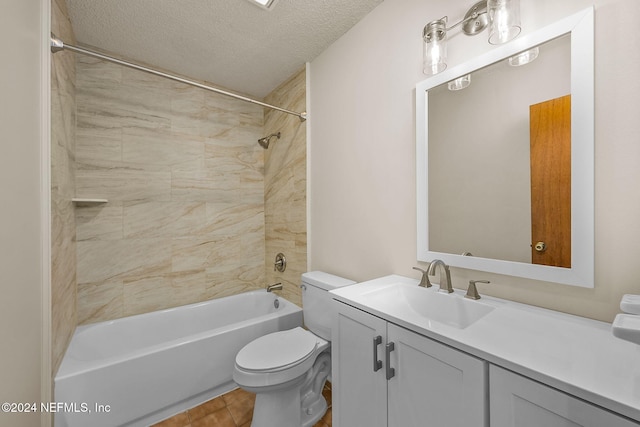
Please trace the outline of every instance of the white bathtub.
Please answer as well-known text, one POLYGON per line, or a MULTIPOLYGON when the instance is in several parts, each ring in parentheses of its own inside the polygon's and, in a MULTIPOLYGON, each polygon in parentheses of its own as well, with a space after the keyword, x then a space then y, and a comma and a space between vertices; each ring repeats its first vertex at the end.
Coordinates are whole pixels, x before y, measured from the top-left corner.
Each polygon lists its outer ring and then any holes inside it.
POLYGON ((287 300, 262 290, 100 323, 81 326, 76 329, 55 379, 55 402, 59 405, 55 417, 55 427, 84 427, 147 426, 236 388, 232 378, 235 356, 242 347, 252 340, 265 334, 302 325, 302 310, 287 300))

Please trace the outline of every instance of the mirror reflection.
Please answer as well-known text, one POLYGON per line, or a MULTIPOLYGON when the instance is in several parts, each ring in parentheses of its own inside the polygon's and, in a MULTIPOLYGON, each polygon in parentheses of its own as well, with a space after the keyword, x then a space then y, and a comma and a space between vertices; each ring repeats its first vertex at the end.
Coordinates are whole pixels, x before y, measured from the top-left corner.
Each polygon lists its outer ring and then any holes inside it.
MULTIPOLYGON (((538 46, 538 56, 534 61, 513 67, 524 60, 520 57, 508 58, 455 80, 430 89, 428 93, 428 237, 429 251, 571 268, 571 38, 568 34, 538 46)), ((537 52, 528 50, 524 54, 530 56, 537 52)))

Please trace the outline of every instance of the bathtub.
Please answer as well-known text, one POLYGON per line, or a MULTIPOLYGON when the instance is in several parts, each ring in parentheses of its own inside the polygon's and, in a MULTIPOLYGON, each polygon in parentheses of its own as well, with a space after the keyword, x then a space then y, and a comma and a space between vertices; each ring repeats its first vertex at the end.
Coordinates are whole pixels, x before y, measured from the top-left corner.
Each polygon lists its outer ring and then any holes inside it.
POLYGON ((265 334, 302 325, 302 309, 275 294, 260 290, 170 309, 99 323, 81 326, 76 329, 55 379, 55 427, 84 427, 147 426, 236 388, 232 378, 235 356, 242 347, 254 339, 265 334))

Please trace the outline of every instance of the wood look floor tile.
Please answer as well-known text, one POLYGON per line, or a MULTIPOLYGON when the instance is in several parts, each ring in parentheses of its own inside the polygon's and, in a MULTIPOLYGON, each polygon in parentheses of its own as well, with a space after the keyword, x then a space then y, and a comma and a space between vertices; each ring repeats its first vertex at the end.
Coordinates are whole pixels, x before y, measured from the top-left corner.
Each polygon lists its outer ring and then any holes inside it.
MULTIPOLYGON (((250 427, 252 419, 255 402, 255 394, 241 389, 237 389, 206 402, 183 413, 177 415, 152 426, 154 427, 250 427)), ((331 402, 332 396, 330 383, 323 390, 323 395, 327 401, 329 407, 324 415, 313 427, 332 427, 332 413, 331 402)))
POLYGON ((217 397, 191 409, 188 410, 187 413, 189 417, 189 421, 193 422, 209 414, 226 407, 226 403, 222 397, 217 397))
POLYGON ((154 425, 151 427, 184 427, 188 426, 190 422, 187 413, 183 412, 154 425))
POLYGON ((209 414, 191 423, 191 427, 236 427, 236 424, 233 419, 230 412, 225 408, 219 410, 209 414))
POLYGON ((242 389, 238 388, 221 396, 224 400, 227 406, 237 401, 241 401, 245 400, 249 398, 253 399, 255 402, 255 394, 242 389))
POLYGON ((252 420, 253 412, 255 401, 255 395, 251 396, 248 396, 243 399, 239 399, 235 400, 227 405, 227 408, 231 414, 237 425, 241 425, 247 422, 252 420))
POLYGON ((325 423, 330 427, 332 426, 332 409, 330 408, 328 408, 326 412, 321 419, 321 421, 323 421, 325 423))

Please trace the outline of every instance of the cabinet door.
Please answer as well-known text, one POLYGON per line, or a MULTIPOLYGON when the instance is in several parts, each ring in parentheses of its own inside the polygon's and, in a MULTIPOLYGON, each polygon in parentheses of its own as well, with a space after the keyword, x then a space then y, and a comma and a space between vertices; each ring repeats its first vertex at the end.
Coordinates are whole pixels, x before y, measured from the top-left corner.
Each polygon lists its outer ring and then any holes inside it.
POLYGON ((488 425, 488 405, 486 389, 487 379, 487 362, 392 324, 388 324, 388 342, 394 344, 394 350, 391 354, 391 365, 395 370, 395 376, 388 381, 388 413, 390 427, 480 427, 488 425))
POLYGON ((386 340, 386 321, 344 304, 333 302, 337 309, 334 317, 332 333, 332 391, 333 399, 332 422, 334 427, 387 427, 387 384, 386 386, 384 351, 386 340), (374 361, 382 361, 374 366, 374 361))
POLYGON ((491 427, 579 427, 625 427, 638 426, 638 424, 564 393, 491 364, 490 371, 490 399, 491 427))

